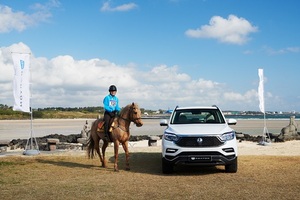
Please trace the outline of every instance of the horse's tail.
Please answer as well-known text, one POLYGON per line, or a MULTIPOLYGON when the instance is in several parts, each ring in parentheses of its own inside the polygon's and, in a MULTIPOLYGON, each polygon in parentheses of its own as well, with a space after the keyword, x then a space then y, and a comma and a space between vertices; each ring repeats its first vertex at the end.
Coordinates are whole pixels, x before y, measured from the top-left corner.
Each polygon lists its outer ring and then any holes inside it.
POLYGON ((95 133, 95 127, 94 127, 96 123, 94 122, 92 125, 90 132, 89 137, 87 141, 87 154, 89 159, 93 159, 95 156, 95 142, 93 138, 95 133))
POLYGON ((94 149, 95 143, 92 137, 89 137, 88 141, 87 142, 87 154, 89 159, 93 159, 95 157, 95 153, 94 149))

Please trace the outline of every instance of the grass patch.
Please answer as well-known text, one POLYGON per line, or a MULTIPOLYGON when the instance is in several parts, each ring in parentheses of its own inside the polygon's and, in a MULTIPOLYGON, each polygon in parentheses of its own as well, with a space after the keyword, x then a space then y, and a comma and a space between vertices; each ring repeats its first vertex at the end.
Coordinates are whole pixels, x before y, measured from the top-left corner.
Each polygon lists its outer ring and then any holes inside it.
POLYGON ((223 166, 213 167, 176 167, 176 173, 169 175, 163 175, 161 172, 161 154, 157 152, 148 153, 144 152, 132 152, 130 157, 131 171, 125 171, 125 157, 123 153, 120 154, 119 166, 120 172, 113 172, 113 155, 109 151, 107 156, 108 164, 108 168, 100 168, 99 159, 88 159, 84 156, 46 155, 41 155, 32 157, 20 156, 4 157, 0 158, 0 175, 1 198, 6 199, 82 199, 80 198, 89 199, 299 199, 300 195, 299 191, 300 187, 300 156, 240 156, 238 173, 233 174, 226 174, 223 166))

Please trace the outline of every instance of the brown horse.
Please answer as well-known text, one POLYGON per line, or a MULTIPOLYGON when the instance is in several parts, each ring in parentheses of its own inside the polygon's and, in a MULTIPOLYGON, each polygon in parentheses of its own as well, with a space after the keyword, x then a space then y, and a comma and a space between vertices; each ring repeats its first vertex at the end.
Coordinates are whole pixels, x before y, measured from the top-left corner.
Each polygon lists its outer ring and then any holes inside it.
MULTIPOLYGON (((119 116, 114 119, 114 124, 112 128, 112 132, 111 137, 114 144, 114 159, 115 157, 114 166, 114 170, 118 172, 118 152, 120 143, 121 143, 125 152, 126 158, 126 170, 130 170, 129 163, 129 159, 128 142, 130 135, 130 131, 129 129, 131 121, 135 123, 137 127, 142 127, 143 123, 141 119, 141 112, 138 105, 134 103, 128 105, 122 109, 119 116)), ((106 149, 108 145, 108 141, 105 138, 104 129, 98 129, 98 123, 102 121, 102 119, 98 119, 93 122, 91 129, 90 135, 87 144, 87 152, 89 158, 95 158, 95 150, 99 156, 102 167, 107 167, 106 163, 105 154, 106 149), (99 142, 101 139, 103 139, 102 156, 100 152, 99 142)))

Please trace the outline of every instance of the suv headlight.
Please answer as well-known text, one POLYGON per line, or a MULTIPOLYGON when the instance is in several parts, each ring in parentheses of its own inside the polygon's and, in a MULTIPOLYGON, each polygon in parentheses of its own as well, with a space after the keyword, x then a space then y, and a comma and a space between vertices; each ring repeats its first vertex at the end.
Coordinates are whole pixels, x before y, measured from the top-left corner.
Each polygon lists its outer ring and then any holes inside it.
POLYGON ((234 139, 235 137, 235 132, 233 131, 225 133, 222 135, 221 134, 221 139, 224 141, 228 141, 234 139))
POLYGON ((171 133, 165 132, 164 135, 164 139, 170 141, 174 141, 174 142, 178 141, 179 137, 176 135, 171 133))

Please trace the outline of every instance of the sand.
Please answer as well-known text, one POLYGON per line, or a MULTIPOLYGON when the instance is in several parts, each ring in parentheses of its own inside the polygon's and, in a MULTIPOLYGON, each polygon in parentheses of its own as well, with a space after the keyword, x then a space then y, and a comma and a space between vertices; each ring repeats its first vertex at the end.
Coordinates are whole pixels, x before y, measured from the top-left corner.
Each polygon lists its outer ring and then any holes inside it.
MULTIPOLYGON (((280 143, 271 143, 267 145, 261 145, 257 143, 253 142, 245 141, 237 143, 238 149, 238 156, 249 156, 253 155, 258 156, 300 156, 300 140, 291 140, 293 141, 288 141, 280 143)), ((157 140, 157 146, 148 146, 148 140, 144 140, 140 141, 134 142, 129 142, 129 150, 131 153, 136 152, 154 152, 161 153, 161 140, 157 140)), ((82 156, 86 156, 86 151, 82 150, 58 150, 54 151, 40 151, 40 155, 63 155, 82 156)), ((24 149, 10 150, 8 148, 7 152, 0 153, 0 157, 4 156, 17 155, 22 155, 24 149)), ((114 152, 113 144, 107 148, 107 152, 114 152)), ((120 153, 124 153, 121 144, 119 150, 120 153)))
MULTIPOLYGON (((253 142, 246 141, 240 142, 237 143, 238 147, 238 155, 272 155, 277 156, 275 155, 282 156, 300 156, 300 140, 292 140, 294 141, 290 141, 279 143, 271 143, 267 145, 261 145, 257 143, 253 142)), ((142 152, 146 151, 153 152, 160 152, 161 150, 161 140, 156 144, 159 146, 153 147, 147 147, 147 141, 131 142, 130 143, 130 151, 137 152, 142 151, 142 152)))

